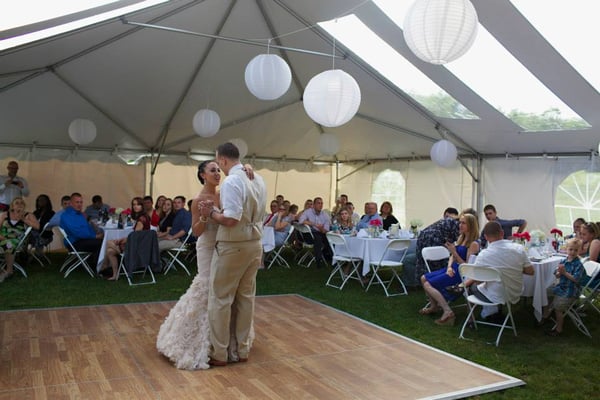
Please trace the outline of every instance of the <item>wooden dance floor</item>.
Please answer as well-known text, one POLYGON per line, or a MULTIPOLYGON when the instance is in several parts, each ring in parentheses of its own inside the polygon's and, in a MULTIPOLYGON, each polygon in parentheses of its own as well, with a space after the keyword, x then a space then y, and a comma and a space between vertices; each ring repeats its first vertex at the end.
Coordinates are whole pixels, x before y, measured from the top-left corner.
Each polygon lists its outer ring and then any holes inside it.
POLYGON ((257 298, 255 323, 256 339, 248 363, 200 371, 179 371, 154 350, 158 328, 172 306, 171 302, 0 312, 1 341, 0 357, 0 399, 283 399, 381 399, 460 398, 521 385, 522 381, 434 349, 300 296, 286 295, 257 298))

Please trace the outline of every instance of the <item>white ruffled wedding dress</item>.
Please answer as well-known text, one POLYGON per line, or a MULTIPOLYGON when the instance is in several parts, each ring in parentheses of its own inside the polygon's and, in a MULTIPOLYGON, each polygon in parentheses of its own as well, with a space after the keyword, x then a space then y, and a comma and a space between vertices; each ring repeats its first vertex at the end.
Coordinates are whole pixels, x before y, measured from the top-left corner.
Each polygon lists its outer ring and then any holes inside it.
POLYGON ((180 369, 192 370, 208 368, 209 348, 210 348, 208 314, 207 310, 208 302, 210 267, 216 240, 217 225, 211 221, 207 223, 205 229, 196 242, 198 272, 189 288, 172 309, 160 328, 157 339, 157 348, 159 352, 167 357, 180 369))

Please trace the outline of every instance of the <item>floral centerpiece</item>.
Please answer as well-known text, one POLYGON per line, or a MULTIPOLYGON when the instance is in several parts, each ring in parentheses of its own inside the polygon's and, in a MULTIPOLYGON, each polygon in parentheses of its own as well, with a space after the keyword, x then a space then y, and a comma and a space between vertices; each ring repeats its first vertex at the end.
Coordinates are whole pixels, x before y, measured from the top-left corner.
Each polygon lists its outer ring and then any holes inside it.
POLYGON ((545 245, 546 235, 543 231, 539 230, 535 230, 531 231, 531 238, 532 246, 543 246, 545 245))
POLYGON ((413 219, 409 221, 410 227, 410 228, 415 237, 418 235, 418 228, 422 226, 423 224, 423 222, 419 219, 413 219))
POLYGON ((513 234, 513 237, 516 241, 525 246, 526 242, 528 242, 531 240, 531 236, 529 232, 525 231, 526 232, 518 233, 513 234))
POLYGON ((382 229, 382 221, 378 218, 374 218, 369 221, 369 233, 371 237, 379 237, 380 232, 382 229))
POLYGON ((550 232, 554 237, 552 244, 555 250, 558 251, 559 249, 560 243, 560 238, 564 237, 563 236, 563 232, 557 228, 553 228, 550 232))

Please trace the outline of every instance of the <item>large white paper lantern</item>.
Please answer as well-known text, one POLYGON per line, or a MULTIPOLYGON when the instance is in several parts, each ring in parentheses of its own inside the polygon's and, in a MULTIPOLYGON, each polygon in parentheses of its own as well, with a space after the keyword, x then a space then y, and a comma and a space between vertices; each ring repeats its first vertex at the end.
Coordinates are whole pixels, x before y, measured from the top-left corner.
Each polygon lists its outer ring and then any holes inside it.
POLYGON ((323 72, 313 77, 306 86, 303 97, 303 103, 306 112, 312 120, 325 127, 336 127, 344 124, 353 118, 359 108, 361 100, 361 93, 358 85, 354 78, 342 70, 335 69, 323 72))
POLYGON ((457 158, 457 150, 454 144, 447 140, 440 140, 433 145, 430 151, 430 156, 433 162, 439 166, 444 168, 448 168, 452 166, 455 162, 457 158))
POLYGON ((290 87, 292 77, 290 69, 288 65, 280 56, 273 54, 260 54, 252 59, 247 65, 245 71, 245 83, 251 93, 258 98, 262 100, 273 100, 282 96, 290 87))
POLYGON ((213 136, 219 131, 220 127, 220 119, 219 115, 215 111, 208 109, 202 109, 197 111, 193 118, 193 128, 196 134, 202 137, 208 138, 213 136))
POLYGON ((238 148, 239 154, 239 158, 240 160, 246 157, 246 156, 248 152, 248 147, 246 143, 243 139, 239 138, 235 138, 228 141, 233 144, 238 148))
POLYGON ((96 137, 97 130, 95 125, 92 121, 85 119, 74 119, 70 124, 68 128, 68 132, 70 137, 73 142, 79 145, 86 145, 92 142, 96 137))
POLYGON ((339 150, 340 145, 337 136, 332 133, 326 133, 321 134, 319 139, 320 141, 319 146, 321 154, 329 156, 335 155, 339 150))
POLYGON ((416 0, 407 13, 404 22, 404 37, 407 44, 414 54, 421 59, 432 64, 443 64, 453 61, 466 53, 473 43, 477 34, 478 20, 476 10, 469 0, 416 0))

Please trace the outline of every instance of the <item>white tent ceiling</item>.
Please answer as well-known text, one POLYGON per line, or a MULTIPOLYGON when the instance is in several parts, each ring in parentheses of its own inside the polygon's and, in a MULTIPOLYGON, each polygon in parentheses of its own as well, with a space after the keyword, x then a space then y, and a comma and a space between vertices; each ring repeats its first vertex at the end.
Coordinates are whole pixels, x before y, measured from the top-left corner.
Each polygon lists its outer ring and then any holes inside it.
POLYGON ((440 130, 458 146, 460 155, 539 154, 584 154, 597 147, 600 136, 600 95, 553 48, 507 0, 472 0, 482 25, 542 82, 592 127, 588 130, 556 133, 519 133, 522 129, 486 102, 445 68, 421 62, 407 49, 401 30, 372 3, 359 0, 176 0, 128 15, 0 53, 0 143, 5 147, 36 144, 40 148, 73 148, 67 132, 68 124, 77 117, 94 120, 99 134, 90 147, 97 150, 130 149, 137 152, 170 154, 211 153, 217 144, 231 138, 243 138, 248 145, 250 155, 264 159, 334 160, 319 154, 319 133, 323 130, 308 118, 302 104, 302 91, 314 75, 331 68, 333 59, 291 51, 278 51, 291 65, 293 77, 292 87, 281 99, 262 102, 251 95, 244 85, 244 70, 249 60, 267 50, 260 47, 124 23, 128 21, 232 38, 253 39, 283 36, 274 42, 282 46, 331 53, 333 40, 316 23, 340 16, 357 5, 354 14, 459 102, 479 116, 480 120, 460 120, 435 117, 346 49, 337 45, 337 49, 346 59, 336 61, 336 65, 353 76, 361 88, 362 100, 358 115, 344 126, 325 130, 336 134, 341 142, 338 160, 402 159, 428 157, 431 144, 441 138, 440 130), (202 139, 192 132, 193 113, 208 105, 220 114, 222 129, 214 138, 202 139))

